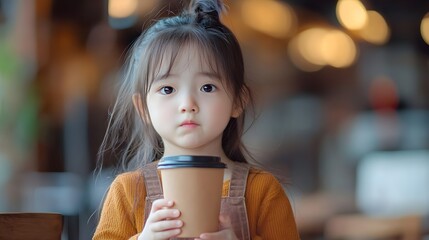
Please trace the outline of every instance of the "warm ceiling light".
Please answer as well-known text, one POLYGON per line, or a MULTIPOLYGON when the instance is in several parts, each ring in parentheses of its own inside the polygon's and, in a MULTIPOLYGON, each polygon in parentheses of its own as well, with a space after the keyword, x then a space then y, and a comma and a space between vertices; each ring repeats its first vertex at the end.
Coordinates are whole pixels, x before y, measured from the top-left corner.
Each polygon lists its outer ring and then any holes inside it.
POLYGON ((357 47, 351 38, 345 33, 341 31, 315 27, 306 30, 300 33, 294 38, 291 41, 288 50, 292 61, 296 66, 305 71, 314 71, 318 70, 324 66, 329 65, 338 68, 342 68, 350 66, 357 58, 357 47))
POLYGON ((375 11, 369 11, 367 12, 368 16, 368 19, 367 23, 358 33, 363 39, 371 43, 380 45, 385 43, 389 40, 390 36, 390 29, 382 15, 375 11))
POLYGON ((424 17, 421 22, 420 29, 423 40, 428 44, 429 44, 429 13, 427 13, 424 17))
POLYGON ((350 30, 357 30, 362 28, 366 24, 367 18, 367 13, 366 9, 362 3, 358 0, 338 0, 336 8, 336 14, 339 21, 344 27, 350 30))
POLYGON ((305 59, 309 62, 316 65, 325 65, 326 62, 322 55, 320 51, 321 47, 321 41, 327 32, 327 30, 322 28, 311 28, 300 33, 297 37, 297 44, 298 50, 301 55, 305 59))
POLYGON ((250 27, 256 30, 274 37, 279 38, 286 38, 292 34, 296 26, 296 17, 294 11, 287 4, 276 1, 270 0, 263 1, 259 0, 249 0, 243 2, 241 8, 242 17, 244 22, 250 27))
POLYGON ((353 41, 348 35, 341 31, 337 30, 331 30, 326 33, 321 40, 321 50, 320 48, 321 55, 326 62, 333 67, 342 68, 350 66, 355 60, 357 55, 356 47, 353 41))
POLYGON ((109 0, 108 5, 108 13, 110 17, 117 18, 126 18, 131 16, 136 12, 138 5, 138 1, 136 0, 109 0))
POLYGON ((288 54, 290 58, 292 63, 299 69, 306 72, 314 72, 319 70, 323 68, 325 66, 321 65, 317 65, 310 62, 304 58, 299 50, 298 45, 298 41, 297 37, 295 37, 289 42, 288 47, 288 54))

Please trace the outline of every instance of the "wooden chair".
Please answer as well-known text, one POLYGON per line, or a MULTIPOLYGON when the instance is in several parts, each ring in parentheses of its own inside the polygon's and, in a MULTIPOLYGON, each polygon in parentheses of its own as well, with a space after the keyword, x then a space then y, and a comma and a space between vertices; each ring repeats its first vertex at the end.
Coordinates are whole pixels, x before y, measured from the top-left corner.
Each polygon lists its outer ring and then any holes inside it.
POLYGON ((63 217, 61 214, 53 213, 0 213, 0 240, 6 239, 9 240, 29 240, 33 239, 44 240, 60 240, 62 232, 63 226, 63 217))

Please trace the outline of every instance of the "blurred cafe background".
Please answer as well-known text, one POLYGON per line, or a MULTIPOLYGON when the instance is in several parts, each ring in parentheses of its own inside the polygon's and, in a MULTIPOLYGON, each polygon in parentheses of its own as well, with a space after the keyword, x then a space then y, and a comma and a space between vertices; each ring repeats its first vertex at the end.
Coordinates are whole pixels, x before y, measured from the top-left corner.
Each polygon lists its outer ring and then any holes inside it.
MULTIPOLYGON (((393 219, 411 215, 429 215, 429 0, 226 0, 228 14, 223 17, 223 22, 233 30, 241 44, 245 60, 247 80, 254 92, 255 114, 248 118, 249 127, 244 137, 256 163, 263 165, 284 180, 285 189, 291 200, 302 239, 328 239, 333 238, 376 239, 391 238, 393 234, 366 237, 343 234, 346 216, 358 216, 368 223, 375 219, 393 219)), ((0 0, 0 212, 59 212, 65 216, 63 239, 90 239, 96 225, 99 208, 106 190, 115 175, 115 160, 108 158, 102 169, 97 169, 97 152, 105 131, 109 110, 112 106, 120 72, 128 48, 139 34, 155 19, 176 14, 188 0, 0 0)), ((371 231, 386 230, 386 225, 371 224, 371 231)), ((354 229, 363 234, 367 228, 356 224, 354 229)))

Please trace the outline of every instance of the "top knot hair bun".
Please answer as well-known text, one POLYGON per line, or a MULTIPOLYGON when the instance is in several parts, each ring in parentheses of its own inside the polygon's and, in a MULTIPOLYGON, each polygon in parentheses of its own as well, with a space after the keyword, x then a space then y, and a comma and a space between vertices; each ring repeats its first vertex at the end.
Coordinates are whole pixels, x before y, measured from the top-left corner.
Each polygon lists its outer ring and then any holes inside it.
POLYGON ((223 1, 219 0, 192 0, 190 4, 190 12, 194 14, 195 14, 195 19, 196 23, 201 25, 207 28, 216 25, 220 23, 220 15, 224 9, 223 1))

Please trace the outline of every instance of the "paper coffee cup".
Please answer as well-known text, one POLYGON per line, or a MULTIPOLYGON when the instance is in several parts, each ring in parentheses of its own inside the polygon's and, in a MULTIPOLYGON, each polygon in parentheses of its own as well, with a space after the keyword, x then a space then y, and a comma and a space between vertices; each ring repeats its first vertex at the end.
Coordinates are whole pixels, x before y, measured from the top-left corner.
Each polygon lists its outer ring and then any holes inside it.
POLYGON ((175 203, 175 207, 181 211, 180 219, 184 222, 181 234, 177 237, 186 238, 197 237, 202 233, 215 232, 219 230, 219 217, 222 193, 223 179, 225 164, 221 163, 219 157, 211 156, 197 156, 181 155, 179 156, 169 156, 161 159, 158 164, 158 168, 161 172, 162 186, 165 199, 173 200, 175 203))

